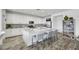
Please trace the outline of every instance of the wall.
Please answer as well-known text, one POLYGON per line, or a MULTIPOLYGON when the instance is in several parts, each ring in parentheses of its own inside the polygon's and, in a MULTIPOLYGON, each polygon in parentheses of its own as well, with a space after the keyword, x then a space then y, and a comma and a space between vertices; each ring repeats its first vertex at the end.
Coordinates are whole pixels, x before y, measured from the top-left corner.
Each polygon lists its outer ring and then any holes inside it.
POLYGON ((3 11, 4 10, 0 9, 0 32, 3 31, 3 25, 2 27, 3 23, 3 11))
POLYGON ((0 33, 2 30, 2 10, 0 8, 0 33))
POLYGON ((79 34, 79 10, 73 9, 75 10, 71 10, 59 13, 52 15, 53 21, 54 22, 56 22, 55 19, 56 16, 61 15, 63 16, 61 20, 60 18, 58 23, 57 21, 58 25, 57 27, 55 26, 53 27, 56 28, 58 27, 59 28, 61 29, 57 29, 61 32, 62 32, 63 24, 61 24, 63 20, 63 17, 66 15, 70 17, 73 17, 75 21, 75 36, 78 36, 79 34), (61 28, 61 26, 62 26, 62 27, 61 28))
POLYGON ((5 31, 5 27, 6 21, 5 22, 6 16, 6 11, 4 9, 0 9, 0 31, 5 31))

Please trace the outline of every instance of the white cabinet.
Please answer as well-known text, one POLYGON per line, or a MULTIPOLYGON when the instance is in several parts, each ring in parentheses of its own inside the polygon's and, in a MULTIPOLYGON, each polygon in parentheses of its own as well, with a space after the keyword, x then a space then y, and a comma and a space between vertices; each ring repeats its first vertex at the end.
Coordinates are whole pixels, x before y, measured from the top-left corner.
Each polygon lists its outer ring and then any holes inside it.
POLYGON ((35 24, 38 24, 43 23, 41 24, 45 23, 45 22, 44 18, 37 17, 28 15, 19 14, 8 12, 7 13, 7 22, 6 20, 7 24, 28 24, 30 20, 31 21, 34 21, 35 24))
POLYGON ((27 22, 27 17, 25 15, 21 15, 12 13, 8 13, 7 11, 7 24, 26 24, 27 22))
POLYGON ((16 28, 12 29, 7 29, 6 32, 6 37, 10 37, 20 35, 22 35, 23 28, 16 28))

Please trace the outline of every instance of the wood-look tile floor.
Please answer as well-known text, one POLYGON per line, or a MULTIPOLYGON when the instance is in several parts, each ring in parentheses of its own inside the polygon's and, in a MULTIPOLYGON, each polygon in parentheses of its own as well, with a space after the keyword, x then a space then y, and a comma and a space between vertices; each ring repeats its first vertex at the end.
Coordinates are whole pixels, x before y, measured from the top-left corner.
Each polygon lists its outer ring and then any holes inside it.
POLYGON ((27 46, 24 42, 22 38, 22 36, 19 36, 11 38, 6 38, 3 43, 2 48, 2 50, 78 50, 79 48, 79 42, 76 40, 71 39, 68 37, 61 35, 63 34, 58 34, 58 40, 52 41, 52 42, 47 40, 44 42, 38 43, 38 45, 36 45, 32 47, 33 46, 27 47, 27 46), (51 42, 51 43, 50 44, 50 42, 51 42))

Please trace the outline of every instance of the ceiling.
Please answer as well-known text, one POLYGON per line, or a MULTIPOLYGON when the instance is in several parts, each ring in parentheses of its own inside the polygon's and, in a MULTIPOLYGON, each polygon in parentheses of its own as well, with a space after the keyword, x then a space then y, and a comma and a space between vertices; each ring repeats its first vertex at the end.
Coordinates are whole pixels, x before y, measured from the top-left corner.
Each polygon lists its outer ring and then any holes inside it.
POLYGON ((21 13, 26 14, 37 16, 41 17, 45 17, 50 15, 53 14, 65 11, 70 10, 68 9, 6 9, 9 11, 21 13))

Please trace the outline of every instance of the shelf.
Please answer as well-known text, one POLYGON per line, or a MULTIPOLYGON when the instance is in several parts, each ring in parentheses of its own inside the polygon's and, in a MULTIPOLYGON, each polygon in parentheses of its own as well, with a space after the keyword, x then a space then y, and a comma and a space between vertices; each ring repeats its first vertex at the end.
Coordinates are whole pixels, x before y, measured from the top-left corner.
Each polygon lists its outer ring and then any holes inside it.
MULTIPOLYGON (((69 33, 74 33, 74 21, 73 20, 69 20, 67 21, 63 21, 63 33, 67 33, 65 34, 69 33)), ((69 35, 70 35, 71 34, 69 34, 69 35)))

